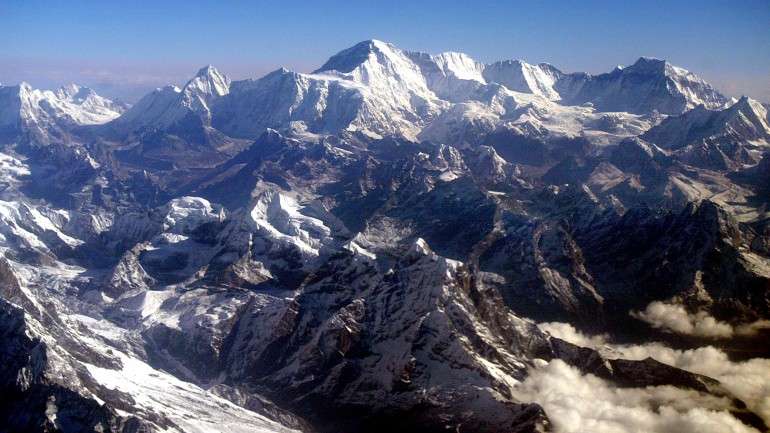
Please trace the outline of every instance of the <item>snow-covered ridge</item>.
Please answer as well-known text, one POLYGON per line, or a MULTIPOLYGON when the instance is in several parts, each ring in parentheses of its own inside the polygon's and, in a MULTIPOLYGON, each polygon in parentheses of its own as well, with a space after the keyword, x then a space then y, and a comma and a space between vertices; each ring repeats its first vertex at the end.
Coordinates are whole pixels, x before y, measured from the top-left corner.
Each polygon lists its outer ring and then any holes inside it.
POLYGON ((668 61, 647 57, 640 57, 633 65, 626 67, 618 67, 608 73, 596 75, 581 73, 564 74, 556 83, 556 89, 567 104, 579 104, 590 103, 600 111, 624 111, 634 113, 648 113, 654 111, 675 116, 700 105, 710 109, 724 108, 730 101, 701 78, 683 68, 672 65, 668 61))
MULTIPOLYGON (((300 130, 318 134, 335 134, 342 131, 359 132, 371 137, 399 136, 414 140, 426 135, 425 130, 443 130, 482 126, 488 132, 501 127, 525 113, 534 114, 535 128, 548 127, 549 121, 540 114, 561 111, 562 107, 585 106, 589 113, 620 112, 642 115, 658 112, 675 115, 700 105, 715 109, 725 106, 729 101, 707 83, 694 74, 661 60, 642 57, 631 66, 594 76, 583 73, 565 73, 550 64, 530 64, 521 60, 508 60, 485 64, 457 51, 433 54, 406 51, 380 40, 367 40, 339 52, 312 73, 300 73, 281 68, 260 78, 232 82, 212 66, 203 67, 182 89, 170 86, 152 92, 112 124, 119 130, 130 132, 151 128, 169 131, 190 130, 190 126, 213 128, 231 137, 253 139, 269 128, 279 130, 300 130)), ((585 129, 590 122, 580 122, 580 129, 585 129)))
POLYGON ((724 110, 709 110, 706 106, 701 105, 679 116, 670 117, 643 135, 645 139, 668 148, 677 148, 704 141, 727 143, 749 142, 758 145, 770 145, 770 123, 767 118, 768 112, 762 104, 748 97, 743 97, 724 110))
POLYGON ((120 116, 127 109, 125 105, 100 96, 91 89, 74 84, 69 84, 54 91, 37 89, 25 82, 12 86, 0 86, 0 133, 8 139, 12 139, 20 134, 31 131, 45 136, 47 131, 56 128, 81 125, 94 125, 106 123, 120 116))
POLYGON ((539 95, 550 100, 559 100, 561 97, 554 87, 557 81, 562 74, 559 70, 547 64, 532 65, 520 60, 515 60, 511 61, 504 61, 498 62, 488 65, 484 68, 484 77, 491 82, 496 82, 503 85, 509 89, 514 91, 539 95))
POLYGON ((215 100, 229 93, 231 80, 212 66, 209 65, 200 69, 195 76, 186 83, 181 89, 173 84, 155 90, 144 97, 121 117, 113 122, 114 127, 125 132, 132 132, 148 128, 158 128, 162 129, 174 127, 187 120, 189 115, 203 126, 209 126, 211 119, 211 106, 215 100))
MULTIPOLYGON (((643 57, 630 66, 617 68, 606 74, 565 73, 550 64, 530 64, 521 60, 508 60, 485 64, 459 52, 446 52, 434 55, 403 50, 383 41, 367 40, 337 53, 313 73, 298 73, 281 68, 261 78, 233 82, 211 65, 202 68, 181 88, 171 85, 152 91, 124 114, 121 106, 79 86, 67 86, 55 92, 33 90, 27 85, 0 88, 0 132, 33 127, 46 137, 51 127, 63 122, 83 125, 110 122, 108 130, 116 131, 120 136, 141 131, 159 130, 201 143, 223 135, 240 139, 254 139, 267 129, 304 131, 316 134, 335 134, 343 131, 358 132, 371 137, 399 136, 414 140, 439 135, 425 131, 455 131, 440 138, 450 140, 466 131, 489 132, 501 129, 509 130, 511 122, 528 125, 521 131, 575 135, 597 123, 600 113, 623 112, 638 115, 662 114, 677 115, 701 105, 710 110, 724 108, 730 101, 695 74, 662 60, 643 57), (564 128, 547 113, 571 112, 566 107, 585 107, 576 128, 564 128)), ((618 141, 598 131, 600 143, 618 141)))

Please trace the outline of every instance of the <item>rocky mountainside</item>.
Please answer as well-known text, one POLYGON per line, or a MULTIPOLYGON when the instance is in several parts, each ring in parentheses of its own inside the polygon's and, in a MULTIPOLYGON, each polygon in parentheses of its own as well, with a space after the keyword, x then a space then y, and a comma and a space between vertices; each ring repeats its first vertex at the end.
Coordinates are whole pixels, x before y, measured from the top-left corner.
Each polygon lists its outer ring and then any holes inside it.
MULTIPOLYGON (((646 58, 606 74, 565 73, 551 65, 512 60, 483 64, 462 53, 419 54, 373 39, 339 52, 311 74, 280 69, 260 78, 235 81, 208 65, 184 85, 157 89, 129 108, 77 86, 42 92, 25 84, 0 87, 0 359, 7 367, 0 375, 0 432, 34 431, 193 432, 419 432, 573 432, 584 400, 571 398, 585 380, 591 389, 606 389, 607 406, 646 431, 765 431, 770 423, 765 363, 770 315, 770 127, 767 107, 749 98, 729 100, 696 75, 664 61, 646 58), (675 359, 719 351, 720 368, 700 369, 675 359), (735 381, 746 370, 759 371, 754 379, 735 381), (642 415, 659 421, 644 425, 642 415)), ((596 420, 597 432, 613 420, 596 420)))

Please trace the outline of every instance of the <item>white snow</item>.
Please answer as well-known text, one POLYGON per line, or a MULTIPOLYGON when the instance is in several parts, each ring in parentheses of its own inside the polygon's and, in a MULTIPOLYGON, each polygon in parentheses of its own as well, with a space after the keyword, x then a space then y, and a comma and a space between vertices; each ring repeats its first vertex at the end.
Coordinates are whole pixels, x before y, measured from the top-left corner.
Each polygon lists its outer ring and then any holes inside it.
POLYGON ((298 247, 303 253, 313 256, 318 256, 324 243, 330 239, 331 230, 320 220, 302 213, 303 207, 293 198, 281 192, 275 191, 267 191, 258 197, 250 213, 251 218, 258 229, 264 230, 269 238, 298 247))
POLYGON ((225 217, 225 211, 221 206, 217 205, 212 206, 211 202, 199 197, 189 197, 187 196, 171 200, 166 206, 166 214, 163 225, 164 231, 176 234, 181 234, 188 233, 203 224, 216 221, 223 221, 225 217))
POLYGON ((123 366, 121 370, 116 370, 85 364, 90 375, 102 386, 129 394, 135 400, 135 409, 141 412, 162 414, 180 428, 170 427, 164 431, 186 433, 255 433, 296 432, 260 415, 238 406, 191 383, 182 381, 164 372, 154 369, 142 361, 118 351, 112 350, 123 366))
POLYGON ((25 82, 17 86, 0 86, 0 126, 11 126, 18 122, 24 127, 39 127, 43 129, 60 121, 65 121, 80 125, 89 125, 105 123, 118 117, 124 111, 124 107, 106 98, 100 96, 91 89, 72 84, 63 87, 55 91, 35 89, 25 82))

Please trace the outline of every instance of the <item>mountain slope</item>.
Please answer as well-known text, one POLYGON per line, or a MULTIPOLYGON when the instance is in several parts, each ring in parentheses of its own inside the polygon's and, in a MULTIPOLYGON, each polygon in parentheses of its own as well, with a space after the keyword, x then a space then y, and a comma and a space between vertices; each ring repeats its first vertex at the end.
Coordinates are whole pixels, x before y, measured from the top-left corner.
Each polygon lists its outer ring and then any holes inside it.
POLYGON ((229 92, 230 80, 212 66, 207 66, 202 69, 180 89, 174 86, 167 86, 156 90, 143 98, 122 116, 111 124, 114 128, 128 132, 133 132, 153 128, 162 129, 189 128, 189 125, 179 125, 183 122, 197 122, 202 127, 209 126, 211 118, 210 106, 216 99, 225 95, 229 92))
POLYGON ((709 110, 704 105, 686 112, 680 116, 670 117, 644 134, 642 138, 669 149, 676 149, 705 140, 722 144, 749 142, 759 144, 767 144, 770 140, 770 125, 767 120, 767 110, 758 102, 747 97, 743 97, 729 107, 722 110, 709 110))
POLYGON ((73 84, 63 87, 55 91, 34 89, 27 82, 16 86, 0 86, 0 138, 6 143, 27 134, 27 140, 44 144, 57 140, 63 140, 63 135, 67 134, 68 130, 81 125, 95 125, 105 123, 118 117, 126 110, 125 106, 100 96, 90 89, 73 84))
POLYGON ((662 60, 642 57, 629 67, 619 67, 611 72, 594 76, 580 73, 566 75, 557 82, 556 88, 565 103, 572 104, 592 103, 599 111, 622 111, 634 113, 647 113, 655 110, 664 114, 676 115, 699 105, 712 109, 724 107, 729 100, 695 74, 662 60))

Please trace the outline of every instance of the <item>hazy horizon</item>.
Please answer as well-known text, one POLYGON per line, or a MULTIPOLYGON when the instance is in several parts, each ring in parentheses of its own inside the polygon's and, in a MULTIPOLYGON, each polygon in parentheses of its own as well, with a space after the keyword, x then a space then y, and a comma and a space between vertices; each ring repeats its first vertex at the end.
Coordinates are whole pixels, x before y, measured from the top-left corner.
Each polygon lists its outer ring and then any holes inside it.
POLYGON ((321 65, 328 57, 365 39, 380 39, 407 50, 428 52, 461 51, 482 62, 520 58, 531 63, 548 62, 565 71, 608 72, 618 64, 629 65, 641 56, 659 57, 694 72, 731 97, 745 95, 770 103, 770 33, 763 28, 770 19, 770 4, 766 1, 725 2, 713 1, 694 10, 686 5, 652 5, 637 0, 621 5, 593 1, 574 4, 567 2, 495 5, 488 1, 468 6, 442 3, 353 5, 331 7, 338 2, 297 4, 286 7, 262 2, 232 5, 224 8, 210 2, 173 2, 149 6, 113 5, 83 2, 52 6, 34 2, 10 2, 0 16, 0 37, 7 42, 0 45, 0 84, 15 84, 24 80, 39 88, 53 88, 72 82, 88 86, 105 95, 133 102, 154 88, 167 84, 184 84, 201 66, 212 64, 234 79, 257 78, 280 67, 307 73, 321 65))

